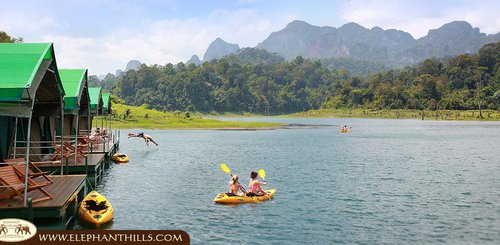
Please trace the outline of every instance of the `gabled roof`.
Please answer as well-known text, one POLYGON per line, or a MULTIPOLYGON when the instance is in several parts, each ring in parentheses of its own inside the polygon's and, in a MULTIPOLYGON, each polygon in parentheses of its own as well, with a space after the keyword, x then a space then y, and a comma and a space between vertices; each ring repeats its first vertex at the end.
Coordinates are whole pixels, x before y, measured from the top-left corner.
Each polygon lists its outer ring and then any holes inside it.
POLYGON ((100 115, 102 112, 102 107, 103 103, 102 99, 101 88, 89 88, 90 103, 90 107, 91 113, 96 113, 96 111, 99 111, 100 115))
POLYGON ((36 97, 37 102, 45 102, 57 103, 65 93, 60 80, 55 57, 54 49, 52 43, 0 43, 0 115, 17 116, 24 117, 28 115, 31 107, 28 102, 36 97), (13 101, 16 105, 17 109, 13 112, 13 101))
POLYGON ((106 114, 111 113, 111 107, 110 94, 108 93, 104 93, 106 94, 102 94, 103 106, 103 114, 108 115, 106 114))
POLYGON ((80 105, 80 100, 84 99, 89 100, 89 98, 82 98, 84 89, 86 88, 87 80, 87 69, 59 69, 60 78, 64 88, 66 92, 64 99, 65 104, 64 105, 65 113, 69 114, 74 111, 78 112, 80 105))

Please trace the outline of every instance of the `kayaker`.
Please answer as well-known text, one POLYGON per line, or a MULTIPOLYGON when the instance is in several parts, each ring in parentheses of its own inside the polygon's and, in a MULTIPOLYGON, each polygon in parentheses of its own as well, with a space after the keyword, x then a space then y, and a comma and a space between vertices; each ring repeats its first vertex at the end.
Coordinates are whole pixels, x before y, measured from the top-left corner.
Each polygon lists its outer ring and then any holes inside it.
POLYGON ((238 192, 239 192, 240 189, 245 195, 247 193, 245 189, 243 187, 239 182, 238 179, 240 178, 236 175, 232 176, 229 186, 230 190, 230 192, 226 193, 228 196, 239 196, 238 192))
POLYGON ((266 185, 266 183, 262 183, 257 180, 257 176, 258 176, 257 172, 253 171, 252 171, 250 176, 251 178, 250 182, 249 183, 249 193, 247 193, 247 196, 262 196, 266 195, 266 192, 261 188, 261 184, 264 185, 266 185))

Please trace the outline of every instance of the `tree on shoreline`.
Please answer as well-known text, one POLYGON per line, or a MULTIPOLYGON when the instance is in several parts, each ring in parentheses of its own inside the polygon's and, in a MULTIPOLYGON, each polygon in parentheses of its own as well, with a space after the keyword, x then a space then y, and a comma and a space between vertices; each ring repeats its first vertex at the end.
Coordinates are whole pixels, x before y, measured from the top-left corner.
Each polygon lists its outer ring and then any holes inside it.
POLYGON ((264 60, 267 56, 259 52, 259 59, 252 59, 252 50, 246 50, 244 58, 234 55, 211 61, 198 66, 191 64, 187 66, 182 63, 175 65, 142 65, 138 71, 131 70, 113 80, 113 88, 127 104, 136 105, 148 104, 152 108, 160 110, 178 111, 223 112, 248 112, 260 114, 276 114, 291 113, 321 108, 409 109, 426 110, 451 109, 457 110, 472 109, 480 109, 479 117, 483 117, 482 109, 500 110, 500 61, 500 42, 484 45, 477 54, 465 54, 443 59, 428 59, 415 66, 384 71, 367 76, 351 76, 347 70, 330 70, 317 61, 305 59, 300 56, 290 61, 273 59, 268 62, 264 60))

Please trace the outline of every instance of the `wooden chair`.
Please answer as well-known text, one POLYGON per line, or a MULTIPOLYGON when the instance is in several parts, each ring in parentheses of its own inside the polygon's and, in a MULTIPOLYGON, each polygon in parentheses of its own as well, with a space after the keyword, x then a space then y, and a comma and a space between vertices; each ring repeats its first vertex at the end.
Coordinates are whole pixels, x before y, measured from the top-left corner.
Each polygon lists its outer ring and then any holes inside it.
MULTIPOLYGON (((63 142, 64 146, 69 152, 73 152, 73 153, 75 152, 75 148, 74 145, 71 144, 67 142, 63 142)), ((88 152, 83 151, 80 147, 77 147, 76 153, 77 151, 78 156, 82 157, 86 157, 87 153, 88 152)))
POLYGON ((77 140, 78 144, 78 148, 81 149, 82 152, 88 153, 90 151, 88 150, 91 145, 94 144, 89 138, 88 136, 84 135, 80 136, 78 136, 77 140))
MULTIPOLYGON (((9 190, 1 194, 0 199, 12 198, 13 197, 18 196, 23 199, 24 197, 24 173, 20 173, 17 169, 10 165, 0 167, 0 182, 3 186, 9 190)), ((28 177, 28 191, 37 190, 46 196, 31 201, 34 203, 53 199, 52 195, 42 188, 48 184, 41 184, 37 183, 28 177)))
POLYGON ((100 146, 104 141, 103 137, 102 136, 100 131, 93 131, 88 137, 92 145, 93 150, 94 149, 98 149, 100 146))
POLYGON ((80 135, 77 137, 78 143, 78 145, 88 145, 90 141, 89 137, 86 135, 80 135))
MULTIPOLYGON (((49 184, 53 183, 53 182, 47 175, 51 174, 50 173, 49 171, 43 171, 30 161, 31 162, 28 162, 29 167, 28 170, 28 174, 29 178, 33 178, 40 177, 40 176, 46 180, 49 184)), ((23 173, 25 172, 25 166, 26 160, 23 158, 19 158, 15 159, 4 159, 4 162, 12 166, 18 170, 23 173)))
POLYGON ((54 161, 61 160, 61 161, 64 159, 61 159, 61 153, 62 151, 63 158, 68 158, 74 155, 74 152, 70 152, 66 147, 62 147, 53 143, 52 142, 52 146, 54 150, 53 156, 50 160, 54 161))

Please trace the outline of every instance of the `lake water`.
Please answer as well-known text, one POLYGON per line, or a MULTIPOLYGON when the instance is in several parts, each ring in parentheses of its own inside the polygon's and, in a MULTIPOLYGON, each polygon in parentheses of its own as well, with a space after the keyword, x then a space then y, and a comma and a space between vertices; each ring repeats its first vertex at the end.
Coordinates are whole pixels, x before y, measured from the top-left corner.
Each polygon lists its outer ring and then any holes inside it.
POLYGON ((273 121, 322 125, 308 128, 259 131, 172 130, 146 131, 161 145, 147 147, 140 138, 121 139, 120 151, 129 155, 130 163, 112 166, 97 189, 107 197, 115 209, 114 223, 108 229, 180 229, 189 233, 192 244, 332 244, 337 243, 354 244, 420 244, 431 243, 500 244, 500 122, 464 122, 364 119, 275 119, 256 118, 229 120, 273 121), (274 201, 234 206, 215 205, 212 201, 216 194, 227 191, 230 177, 218 167, 222 162, 227 164, 246 187, 251 170, 265 169, 268 186, 278 188, 274 201), (338 128, 343 124, 351 126, 353 131, 342 135, 338 128))

